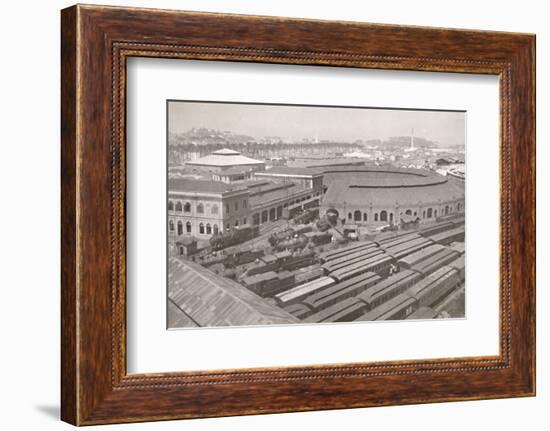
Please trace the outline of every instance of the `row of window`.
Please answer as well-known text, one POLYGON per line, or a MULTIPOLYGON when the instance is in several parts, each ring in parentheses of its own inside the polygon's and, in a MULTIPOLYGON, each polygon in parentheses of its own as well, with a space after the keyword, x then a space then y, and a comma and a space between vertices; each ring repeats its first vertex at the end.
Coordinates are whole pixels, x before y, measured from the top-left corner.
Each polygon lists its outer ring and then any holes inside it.
MULTIPOLYGON (((169 228, 170 232, 175 232, 179 235, 183 235, 184 233, 189 234, 193 234, 193 225, 189 220, 184 224, 181 220, 176 223, 172 220, 169 220, 169 228)), ((208 234, 206 235, 216 234, 219 232, 219 228, 217 224, 212 224, 208 223, 204 224, 202 222, 198 224, 198 233, 201 234, 208 234)), ((232 227, 230 223, 226 223, 226 230, 230 230, 232 227)), ((242 224, 245 225, 247 224, 247 219, 246 217, 242 219, 242 224)), ((235 228, 239 226, 239 220, 235 220, 234 224, 235 228)))
MULTIPOLYGON (((219 230, 217 223, 212 225, 209 223, 205 224, 201 222, 198 226, 198 233, 203 234, 213 234, 211 233, 217 234, 219 230)), ((176 225, 173 220, 169 220, 169 229, 171 233, 177 230, 177 235, 184 235, 184 224, 182 221, 178 221, 176 225)), ((188 220, 185 224, 185 233, 189 234, 193 234, 193 227, 191 222, 188 220)))
MULTIPOLYGON (((175 202, 169 199, 168 204, 168 211, 173 211, 177 212, 190 213, 192 209, 190 201, 183 203, 180 201, 175 202)), ((196 207, 196 213, 203 214, 205 210, 203 203, 198 203, 196 207)), ((211 214, 218 214, 219 209, 217 204, 213 204, 210 210, 211 214)), ((239 211, 239 201, 234 201, 234 207, 235 211, 239 211)), ((247 201, 243 199, 242 204, 242 208, 247 208, 247 201)), ((231 209, 229 203, 226 203, 226 212, 229 213, 231 209)))
MULTIPOLYGON (((374 213, 374 221, 377 222, 393 222, 394 214, 389 212, 389 216, 387 210, 383 210, 379 213, 374 213)), ((348 220, 361 221, 368 222, 368 213, 362 213, 358 210, 353 212, 348 212, 348 220)), ((429 208, 423 211, 422 218, 428 218, 437 217, 438 213, 437 209, 429 208)), ((447 204, 442 212, 442 215, 447 215, 453 211, 453 207, 448 205, 447 204)), ((412 215, 417 216, 416 210, 413 214, 412 210, 409 209, 405 211, 405 215, 412 215)), ((456 206, 456 211, 462 211, 462 204, 458 203, 456 206)))

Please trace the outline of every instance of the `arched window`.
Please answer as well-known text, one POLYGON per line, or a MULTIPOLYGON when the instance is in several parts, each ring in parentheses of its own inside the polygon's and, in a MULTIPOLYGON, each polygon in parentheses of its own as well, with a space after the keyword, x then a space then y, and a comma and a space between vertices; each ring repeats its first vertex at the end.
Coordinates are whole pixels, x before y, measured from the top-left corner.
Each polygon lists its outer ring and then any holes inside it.
POLYGON ((432 208, 429 208, 427 211, 427 217, 429 218, 433 217, 432 216, 433 211, 432 208))
POLYGON ((457 211, 461 211, 462 206, 461 203, 458 203, 457 206, 457 211))
POLYGON ((239 226, 239 222, 237 219, 234 224, 236 228, 237 227, 239 226))
POLYGON ((375 213, 374 216, 374 221, 377 222, 378 220, 378 213, 375 213))
POLYGON ((268 221, 268 211, 266 210, 264 210, 261 215, 261 222, 263 223, 268 221))
POLYGON ((218 225, 216 224, 213 225, 213 230, 214 234, 218 234, 219 230, 218 225))
POLYGON ((424 209, 423 214, 423 216, 421 217, 426 218, 426 212, 424 209))
POLYGON ((179 248, 179 253, 180 255, 184 255, 184 248, 185 247, 181 246, 179 248))
POLYGON ((178 201, 175 206, 176 213, 177 212, 182 212, 182 203, 178 201))
POLYGON ((406 210, 405 214, 407 215, 411 215, 412 213, 413 212, 409 209, 407 210, 406 210))
POLYGON ((415 218, 417 216, 417 212, 415 210, 414 214, 415 218))
POLYGON ((361 221, 361 212, 358 210, 357 209, 354 213, 354 220, 357 221, 361 221))
POLYGON ((211 213, 214 214, 218 214, 218 212, 219 210, 217 205, 215 204, 213 204, 211 208, 211 213))
POLYGON ((348 219, 351 220, 352 220, 352 214, 350 211, 348 214, 348 219))
POLYGON ((449 211, 449 206, 447 206, 449 205, 445 206, 445 215, 448 215, 449 211))
POLYGON ((269 211, 269 219, 271 220, 275 220, 276 216, 276 210, 275 208, 271 208, 269 211))
POLYGON ((175 228, 174 223, 173 219, 172 221, 171 219, 169 222, 169 229, 172 233, 173 232, 175 228))
POLYGON ((186 231, 187 233, 191 233, 192 231, 192 227, 191 222, 188 221, 186 224, 186 231))
POLYGON ((201 203, 200 202, 197 206, 197 213, 201 214, 204 213, 204 205, 201 203))
POLYGON ((188 213, 191 212, 191 204, 188 202, 187 201, 184 205, 184 212, 188 213))
POLYGON ((210 234, 212 233, 212 229, 210 224, 208 223, 206 226, 206 234, 210 234))
POLYGON ((394 214, 392 213, 390 213, 389 218, 390 222, 393 222, 394 214))
POLYGON ((367 213, 363 213, 363 221, 367 222, 366 221, 368 220, 368 216, 367 213))
POLYGON ((200 234, 204 234, 204 224, 201 222, 199 225, 199 232, 200 234))
POLYGON ((168 205, 168 209, 169 211, 173 211, 174 209, 174 205, 173 201, 169 200, 168 205))
POLYGON ((437 217, 437 210, 438 209, 434 210, 434 217, 437 217))
POLYGON ((247 218, 245 217, 244 216, 242 224, 245 225, 247 224, 247 218))
POLYGON ((387 211, 384 210, 380 212, 380 221, 387 221, 388 215, 387 216, 387 211))
POLYGON ((183 225, 182 221, 178 221, 177 224, 177 233, 178 235, 182 235, 183 233, 183 225))

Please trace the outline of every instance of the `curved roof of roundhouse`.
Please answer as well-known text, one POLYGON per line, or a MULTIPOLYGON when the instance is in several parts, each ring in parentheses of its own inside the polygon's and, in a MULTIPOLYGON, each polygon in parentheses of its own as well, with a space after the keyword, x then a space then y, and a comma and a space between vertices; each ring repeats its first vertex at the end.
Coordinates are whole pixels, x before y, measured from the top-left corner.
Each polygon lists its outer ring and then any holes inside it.
POLYGON ((336 207, 349 206, 386 206, 391 207, 397 204, 401 206, 443 202, 464 198, 464 184, 451 178, 443 176, 431 171, 415 169, 374 167, 348 167, 324 171, 326 181, 328 189, 323 199, 323 205, 336 207))

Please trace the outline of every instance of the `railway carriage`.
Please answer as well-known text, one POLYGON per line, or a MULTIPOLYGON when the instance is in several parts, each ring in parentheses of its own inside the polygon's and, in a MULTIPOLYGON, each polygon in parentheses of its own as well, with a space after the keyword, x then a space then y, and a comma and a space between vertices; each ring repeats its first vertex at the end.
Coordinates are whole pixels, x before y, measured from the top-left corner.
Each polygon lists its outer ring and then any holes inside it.
POLYGON ((414 286, 409 289, 404 293, 418 301, 418 307, 426 306, 431 307, 437 304, 460 284, 457 270, 447 267, 443 267, 428 276, 419 282, 414 286))
POLYGON ((460 255, 456 251, 446 248, 410 268, 415 271, 424 276, 426 276, 434 272, 453 261, 460 255))
POLYGON ((308 323, 317 323, 340 322, 347 322, 352 321, 361 316, 366 310, 366 305, 362 302, 353 297, 351 297, 313 314, 311 314, 303 320, 308 323))
POLYGON ((305 298, 302 303, 308 306, 313 310, 319 311, 339 303, 348 298, 353 297, 376 285, 382 279, 379 275, 372 272, 367 272, 342 282, 337 283, 328 288, 310 295, 305 298))
POLYGON ((298 303, 307 296, 313 293, 330 287, 335 284, 335 280, 333 278, 324 276, 309 282, 302 284, 282 293, 274 295, 278 305, 282 307, 293 304, 298 303))
POLYGON ((417 300, 406 293, 403 293, 372 309, 356 319, 356 321, 394 320, 399 320, 404 319, 414 312, 418 307, 417 300))
POLYGON ((378 306, 400 294, 419 281, 423 277, 416 272, 409 270, 403 270, 380 282, 371 289, 367 290, 356 297, 367 305, 367 310, 370 310, 378 306))

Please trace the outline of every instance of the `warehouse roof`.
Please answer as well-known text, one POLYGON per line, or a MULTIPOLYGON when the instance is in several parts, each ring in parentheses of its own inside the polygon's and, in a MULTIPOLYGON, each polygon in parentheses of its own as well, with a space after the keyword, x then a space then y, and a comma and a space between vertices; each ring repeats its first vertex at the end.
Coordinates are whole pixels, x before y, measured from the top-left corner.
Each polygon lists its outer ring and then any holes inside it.
POLYGON ((247 190, 247 188, 241 185, 227 184, 222 182, 218 182, 205 180, 200 180, 185 178, 176 178, 168 178, 168 192, 186 192, 209 193, 221 193, 242 190, 247 190))
MULTIPOLYGON (((218 275, 206 269, 195 263, 172 257, 169 260, 168 280, 169 284, 168 294, 169 298, 181 313, 185 315, 186 319, 182 317, 181 321, 185 322, 188 318, 197 326, 203 327, 222 326, 248 326, 253 325, 298 323, 297 318, 278 307, 269 303, 236 282, 218 275)), ((178 321, 175 316, 173 321, 178 321)))

